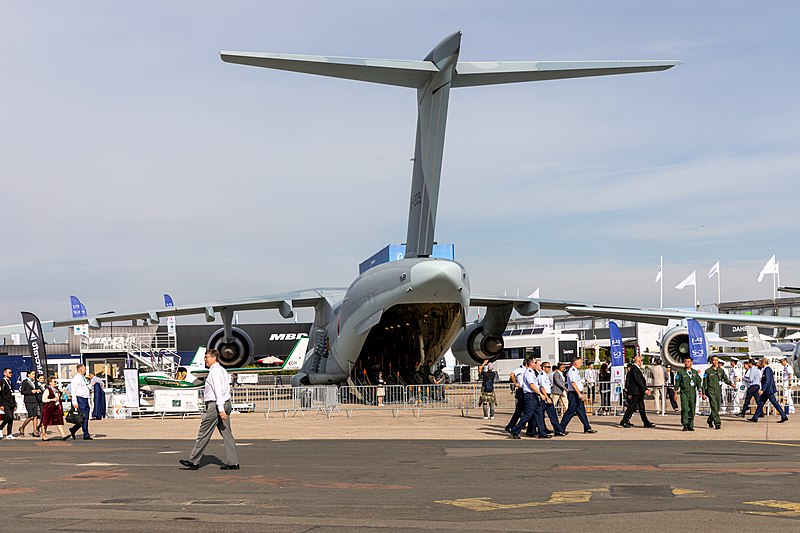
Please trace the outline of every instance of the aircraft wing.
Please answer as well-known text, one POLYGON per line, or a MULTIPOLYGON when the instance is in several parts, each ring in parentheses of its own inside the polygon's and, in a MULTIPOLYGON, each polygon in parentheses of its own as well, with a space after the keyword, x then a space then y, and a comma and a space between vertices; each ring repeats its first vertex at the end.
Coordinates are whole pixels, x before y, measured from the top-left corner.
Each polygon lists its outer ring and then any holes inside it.
POLYGON ((800 287, 793 287, 786 286, 782 287, 778 287, 778 292, 783 292, 787 293, 800 294, 800 287))
POLYGON ((716 313, 694 311, 668 310, 657 310, 630 308, 620 308, 586 305, 580 306, 570 305, 563 309, 574 316, 589 316, 614 319, 614 318, 660 325, 667 325, 670 319, 687 319, 692 318, 704 321, 731 324, 756 325, 800 328, 800 317, 764 316, 716 313))
POLYGON ((507 305, 511 305, 515 311, 524 316, 528 316, 536 314, 540 310, 565 310, 571 306, 587 306, 591 305, 584 302, 558 300, 542 299, 527 297, 516 297, 485 295, 471 295, 470 302, 470 306, 475 307, 495 307, 507 305))
MULTIPOLYGON (((24 327, 22 323, 13 325, 0 326, 0 336, 7 336, 13 334, 21 334, 24 338, 24 327)), ((54 324, 53 321, 41 321, 42 331, 44 333, 49 333, 53 331, 54 324)))
POLYGON ((347 289, 339 288, 316 288, 263 296, 239 299, 226 300, 197 304, 162 308, 135 312, 121 313, 114 312, 86 317, 55 321, 53 325, 59 327, 87 324, 93 328, 99 328, 103 323, 107 323, 139 319, 149 320, 151 324, 158 324, 162 317, 175 316, 205 315, 206 321, 213 322, 217 313, 272 309, 277 309, 284 318, 292 318, 294 307, 313 307, 322 299, 333 297, 343 298, 347 289))
MULTIPOLYGON (((252 374, 273 373, 285 370, 281 367, 270 368, 262 367, 237 367, 235 368, 226 368, 225 370, 229 373, 248 373, 252 374)), ((191 373, 199 378, 205 379, 210 370, 206 368, 207 369, 191 369, 191 373)))

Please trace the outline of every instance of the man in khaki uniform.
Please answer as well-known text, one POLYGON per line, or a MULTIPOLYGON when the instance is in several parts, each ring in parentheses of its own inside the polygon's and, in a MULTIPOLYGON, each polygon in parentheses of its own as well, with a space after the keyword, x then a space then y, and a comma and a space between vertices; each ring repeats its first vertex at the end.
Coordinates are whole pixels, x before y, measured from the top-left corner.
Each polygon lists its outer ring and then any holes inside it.
POLYGON ((708 426, 717 430, 721 428, 721 421, 719 415, 720 406, 722 397, 722 382, 730 386, 731 382, 728 377, 726 371, 720 366, 718 357, 715 355, 711 357, 711 366, 707 368, 703 378, 702 389, 703 393, 708 399, 711 412, 707 420, 708 426))
POLYGON ((699 391, 702 387, 702 381, 697 371, 692 368, 693 361, 690 355, 686 355, 684 359, 684 368, 678 371, 675 378, 675 389, 679 392, 681 407, 681 422, 683 426, 683 431, 694 431, 694 421, 698 389, 699 391))
POLYGON ((666 387, 666 372, 664 367, 660 358, 655 358, 652 368, 652 373, 653 391, 655 402, 656 412, 663 415, 666 408, 666 399, 665 395, 666 387))

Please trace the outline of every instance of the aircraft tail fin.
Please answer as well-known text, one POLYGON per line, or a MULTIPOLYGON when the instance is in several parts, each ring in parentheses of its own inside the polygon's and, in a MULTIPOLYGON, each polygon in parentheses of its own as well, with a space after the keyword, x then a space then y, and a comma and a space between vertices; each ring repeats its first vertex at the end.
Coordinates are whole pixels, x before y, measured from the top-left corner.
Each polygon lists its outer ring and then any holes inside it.
POLYGON ((751 326, 746 326, 748 350, 751 354, 756 353, 763 352, 770 349, 771 345, 767 341, 763 340, 757 327, 750 325, 751 326))
POLYGON ((224 62, 302 73, 345 79, 412 88, 417 88, 425 82, 431 73, 438 71, 430 61, 396 60, 342 57, 240 52, 221 52, 221 57, 224 62))
POLYGON ((452 83, 452 87, 466 87, 549 80, 600 76, 635 73, 662 71, 677 65, 678 61, 668 60, 660 61, 614 60, 612 61, 522 61, 472 62, 459 62, 456 67, 456 73, 452 83))
POLYGON ((676 65, 677 61, 617 61, 549 62, 514 61, 482 62, 458 62, 462 33, 458 31, 446 37, 434 47, 424 60, 417 61, 237 52, 221 52, 221 58, 225 62, 412 88, 417 89, 418 116, 405 258, 429 257, 432 253, 450 88, 621 74, 665 70, 676 65))
POLYGON ((206 350, 206 346, 199 346, 189 366, 191 368, 205 368, 205 363, 204 358, 206 350))
POLYGON ((307 352, 309 340, 309 336, 302 336, 296 343, 287 358, 286 363, 281 370, 299 370, 302 368, 307 352))

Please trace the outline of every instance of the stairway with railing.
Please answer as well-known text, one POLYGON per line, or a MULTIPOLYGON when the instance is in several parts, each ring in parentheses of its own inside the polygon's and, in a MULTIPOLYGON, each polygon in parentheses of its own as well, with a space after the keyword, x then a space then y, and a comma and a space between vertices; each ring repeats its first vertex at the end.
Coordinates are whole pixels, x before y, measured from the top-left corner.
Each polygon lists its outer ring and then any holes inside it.
POLYGON ((140 369, 146 369, 146 371, 160 371, 172 375, 176 373, 180 363, 180 357, 176 350, 176 341, 175 336, 161 333, 133 333, 127 332, 115 334, 104 332, 94 334, 90 331, 88 335, 81 336, 80 341, 81 354, 124 353, 131 359, 136 361, 140 369))

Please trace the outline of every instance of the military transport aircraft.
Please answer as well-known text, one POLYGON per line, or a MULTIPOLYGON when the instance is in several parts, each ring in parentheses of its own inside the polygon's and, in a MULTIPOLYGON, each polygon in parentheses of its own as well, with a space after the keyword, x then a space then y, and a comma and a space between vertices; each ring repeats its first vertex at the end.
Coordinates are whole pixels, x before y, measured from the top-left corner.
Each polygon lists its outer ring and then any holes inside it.
POLYGON ((296 307, 314 307, 315 318, 309 333, 311 346, 301 372, 293 377, 292 385, 342 383, 355 373, 360 358, 380 354, 396 371, 429 368, 450 348, 462 363, 474 365, 499 356, 503 348, 502 334, 514 309, 523 316, 535 315, 540 309, 565 310, 573 314, 616 317, 665 324, 672 318, 692 317, 721 322, 767 324, 800 326, 800 318, 760 317, 602 307, 578 302, 499 296, 478 296, 470 293, 470 282, 465 266, 451 260, 432 258, 449 95, 451 88, 647 72, 666 70, 676 65, 677 61, 518 61, 468 62, 459 60, 461 31, 444 38, 422 61, 310 56, 264 53, 222 52, 221 57, 225 62, 417 89, 418 116, 405 258, 371 267, 353 281, 349 288, 319 288, 255 297, 126 313, 117 313, 56 322, 55 327, 87 323, 94 328, 111 321, 146 319, 155 325, 164 316, 203 315, 212 323, 218 313, 222 318, 224 333, 217 342, 224 366, 241 366, 252 357, 232 321, 234 312, 259 309, 277 309, 283 318, 291 318, 296 307), (466 324, 466 316, 469 306, 487 307, 480 322, 466 324))

